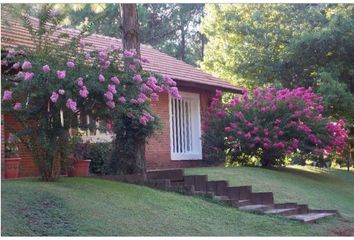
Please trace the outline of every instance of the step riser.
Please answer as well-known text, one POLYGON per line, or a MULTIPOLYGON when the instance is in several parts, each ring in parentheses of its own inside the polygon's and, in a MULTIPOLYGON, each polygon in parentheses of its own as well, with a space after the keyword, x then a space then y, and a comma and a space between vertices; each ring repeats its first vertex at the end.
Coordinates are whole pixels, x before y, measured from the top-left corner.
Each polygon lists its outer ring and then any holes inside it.
POLYGON ((251 199, 252 203, 257 204, 272 204, 274 203, 273 194, 272 192, 266 192, 262 193, 252 193, 251 195, 251 199))
POLYGON ((194 186, 190 186, 186 185, 188 186, 173 186, 169 189, 172 191, 182 193, 188 195, 193 195, 195 191, 194 186))
POLYGON ((299 205, 296 204, 298 203, 279 203, 281 204, 277 203, 279 204, 274 204, 274 208, 279 209, 289 208, 293 208, 299 205))
POLYGON ((150 187, 151 187, 163 190, 168 191, 172 188, 171 183, 169 179, 156 179, 151 180, 146 180, 144 184, 150 187))
POLYGON ((195 190, 198 191, 202 192, 206 192, 207 186, 207 175, 194 175, 190 176, 184 176, 184 181, 185 185, 193 185, 195 186, 195 190))
POLYGON ((225 195, 232 199, 238 200, 245 199, 250 199, 251 195, 251 186, 242 186, 238 187, 229 187, 225 189, 225 195))
POLYGON ((225 194, 225 190, 228 186, 228 182, 226 181, 208 181, 206 185, 207 191, 210 192, 214 192, 215 195, 220 196, 224 196, 225 194))
POLYGON ((304 214, 309 213, 309 210, 308 205, 304 204, 299 205, 297 206, 298 210, 298 214, 304 214))
POLYGON ((169 179, 172 181, 183 181, 184 177, 184 173, 182 169, 174 169, 172 170, 167 170, 155 171, 151 171, 147 172, 147 178, 150 179, 169 179))

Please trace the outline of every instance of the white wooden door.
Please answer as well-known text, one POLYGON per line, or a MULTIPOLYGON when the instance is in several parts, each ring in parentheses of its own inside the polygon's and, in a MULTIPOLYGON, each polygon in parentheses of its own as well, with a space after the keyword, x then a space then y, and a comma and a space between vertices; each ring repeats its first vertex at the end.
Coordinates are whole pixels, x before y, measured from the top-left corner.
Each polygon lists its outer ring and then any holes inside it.
POLYGON ((182 92, 179 94, 183 97, 180 100, 170 96, 169 102, 170 118, 170 130, 171 156, 172 160, 202 160, 201 130, 200 104, 199 94, 191 93, 186 93, 182 92))

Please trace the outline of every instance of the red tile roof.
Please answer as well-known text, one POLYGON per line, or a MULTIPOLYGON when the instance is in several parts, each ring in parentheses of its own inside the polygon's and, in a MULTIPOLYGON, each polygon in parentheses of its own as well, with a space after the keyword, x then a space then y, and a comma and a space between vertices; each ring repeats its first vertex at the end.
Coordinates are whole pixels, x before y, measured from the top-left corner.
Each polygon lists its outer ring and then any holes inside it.
MULTIPOLYGON (((143 68, 146 70, 169 75, 174 79, 181 83, 191 83, 197 86, 211 86, 226 91, 240 93, 242 89, 202 71, 200 69, 174 58, 154 49, 150 45, 141 44, 141 56, 148 58, 150 62, 146 64, 143 64, 143 68)), ((10 19, 10 24, 5 24, 5 21, 1 21, 1 30, 2 38, 8 38, 13 40, 15 42, 11 43, 5 40, 2 43, 3 46, 18 45, 22 45, 30 47, 33 47, 33 42, 29 33, 25 27, 17 20, 10 19)), ((93 47, 88 47, 87 50, 104 49, 111 47, 112 45, 121 47, 122 45, 121 40, 116 38, 104 36, 104 35, 93 34, 83 40, 88 43, 92 43, 93 47)), ((56 37, 65 32, 71 36, 76 36, 81 32, 77 30, 68 28, 62 28, 53 35, 56 37)), ((38 19, 32 18, 33 24, 38 24, 38 19)), ((68 40, 62 38, 59 42, 63 42, 68 40)))

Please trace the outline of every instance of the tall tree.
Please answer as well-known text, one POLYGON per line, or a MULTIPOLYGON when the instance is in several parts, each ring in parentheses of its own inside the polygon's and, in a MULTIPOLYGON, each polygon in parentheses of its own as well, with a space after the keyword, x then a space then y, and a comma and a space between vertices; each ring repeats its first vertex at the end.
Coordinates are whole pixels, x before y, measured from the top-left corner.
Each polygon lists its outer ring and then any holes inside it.
MULTIPOLYGON (((136 7, 136 4, 121 4, 121 20, 122 22, 121 27, 122 35, 123 51, 136 51, 136 56, 134 57, 140 58, 141 54, 140 53, 140 47, 139 28, 138 15, 136 7)), ((135 158, 130 160, 135 162, 135 172, 141 173, 145 176, 146 169, 145 160, 145 146, 146 142, 145 138, 136 138, 135 144, 137 148, 135 152, 135 158)), ((125 71, 128 71, 130 63, 131 63, 130 58, 125 58, 124 63, 125 71)), ((141 71, 141 68, 136 70, 141 71)))
POLYGON ((122 23, 121 27, 122 33, 122 37, 123 49, 125 50, 129 50, 133 49, 136 50, 137 56, 138 57, 140 57, 140 46, 139 27, 138 16, 136 8, 136 4, 121 4, 121 17, 122 23))

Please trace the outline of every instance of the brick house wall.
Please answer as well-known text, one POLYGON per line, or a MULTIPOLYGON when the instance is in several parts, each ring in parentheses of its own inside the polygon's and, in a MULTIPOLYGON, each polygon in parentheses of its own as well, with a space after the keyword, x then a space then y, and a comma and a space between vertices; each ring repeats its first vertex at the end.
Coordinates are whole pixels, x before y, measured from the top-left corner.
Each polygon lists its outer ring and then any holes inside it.
MULTIPOLYGON (((201 160, 171 160, 170 141, 169 105, 169 97, 167 93, 162 93, 158 102, 154 103, 152 106, 153 111, 159 116, 162 125, 162 129, 156 132, 153 137, 149 138, 146 147, 146 159, 147 169, 174 168, 179 168, 197 166, 203 166, 206 164, 201 160)), ((23 177, 38 176, 39 174, 38 169, 30 153, 24 145, 20 143, 19 148, 19 154, 21 158, 20 166, 19 177, 23 177)), ((214 95, 215 91, 209 90, 203 90, 196 88, 187 88, 179 87, 180 91, 196 93, 200 93, 200 100, 201 120, 203 121, 209 102, 214 95)), ((4 139, 7 139, 12 127, 19 130, 20 126, 11 115, 6 114, 1 116, 5 119, 3 119, 2 132, 2 143, 4 143, 4 139)), ((4 162, 4 149, 2 144, 2 171, 4 168, 3 166, 4 162)), ((1 176, 4 176, 3 171, 1 176)))
MULTIPOLYGON (((33 159, 31 154, 25 146, 24 144, 20 144, 18 145, 19 151, 19 155, 21 158, 19 172, 19 177, 39 176, 39 172, 37 167, 33 159)), ((5 115, 2 115, 4 119, 4 131, 2 131, 4 134, 5 139, 7 139, 9 135, 10 132, 11 134, 11 129, 19 129, 22 127, 21 126, 12 116, 8 114, 3 114, 5 115)))
MULTIPOLYGON (((167 93, 161 94, 158 102, 152 106, 153 111, 159 116, 162 126, 162 130, 154 134, 154 136, 148 139, 148 143, 146 147, 146 161, 147 169, 175 168, 180 168, 198 166, 204 166, 206 163, 201 160, 171 160, 170 133, 169 110, 169 98, 167 93)), ((197 93, 200 94, 200 104, 201 120, 203 123, 209 102, 215 94, 215 89, 209 90, 204 90, 196 88, 189 88, 179 87, 179 90, 185 92, 197 93)))

